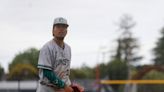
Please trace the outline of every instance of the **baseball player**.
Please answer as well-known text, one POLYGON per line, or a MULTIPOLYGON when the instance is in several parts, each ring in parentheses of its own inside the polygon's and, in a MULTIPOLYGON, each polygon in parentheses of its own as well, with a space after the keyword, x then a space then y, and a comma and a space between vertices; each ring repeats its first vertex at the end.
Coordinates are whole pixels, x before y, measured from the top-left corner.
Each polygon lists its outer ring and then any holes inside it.
POLYGON ((70 86, 71 84, 69 77, 70 73, 70 68, 71 54, 71 50, 70 46, 65 43, 64 40, 65 37, 67 33, 67 28, 69 25, 67 24, 67 20, 61 17, 59 17, 54 20, 52 33, 53 35, 53 39, 49 41, 42 47, 40 51, 38 63, 39 75, 39 83, 36 92, 73 92, 73 88, 70 86))

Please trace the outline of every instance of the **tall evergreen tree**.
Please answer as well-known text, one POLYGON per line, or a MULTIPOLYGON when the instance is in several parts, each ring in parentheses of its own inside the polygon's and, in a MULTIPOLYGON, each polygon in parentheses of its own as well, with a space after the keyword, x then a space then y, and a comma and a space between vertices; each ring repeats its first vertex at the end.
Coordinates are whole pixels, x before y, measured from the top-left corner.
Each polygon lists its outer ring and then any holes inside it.
POLYGON ((156 46, 153 50, 153 52, 154 56, 155 56, 153 60, 154 60, 154 64, 157 65, 164 65, 164 29, 163 27, 160 33, 161 33, 161 36, 158 40, 156 44, 156 46))
MULTIPOLYGON (((143 57, 137 55, 137 53, 139 46, 137 42, 137 38, 133 37, 132 32, 131 32, 133 27, 134 27, 136 23, 133 21, 132 17, 128 15, 124 15, 119 22, 118 25, 120 33, 120 35, 117 39, 117 47, 114 55, 111 61, 113 61, 109 63, 108 74, 109 74, 109 78, 112 80, 124 80, 128 78, 129 79, 131 79, 131 63, 138 61, 143 57)), ((115 92, 118 92, 120 85, 112 85, 112 89, 113 88, 115 92)), ((129 92, 128 89, 127 92, 129 92)))
POLYGON ((136 50, 140 47, 139 46, 137 42, 137 38, 133 37, 131 30, 135 25, 136 23, 134 22, 132 17, 128 15, 124 15, 121 19, 118 26, 119 26, 119 31, 120 29, 121 34, 118 39, 118 46, 116 56, 117 59, 120 58, 124 61, 128 63, 140 60, 142 57, 137 55, 137 52, 135 52, 139 50, 136 50))

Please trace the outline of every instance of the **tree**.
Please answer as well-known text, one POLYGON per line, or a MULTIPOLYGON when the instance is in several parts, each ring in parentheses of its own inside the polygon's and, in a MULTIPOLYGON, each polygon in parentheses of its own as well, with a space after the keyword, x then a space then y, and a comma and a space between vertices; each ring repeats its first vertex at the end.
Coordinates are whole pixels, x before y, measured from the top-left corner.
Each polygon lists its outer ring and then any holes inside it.
POLYGON ((14 67, 16 64, 30 64, 34 67, 36 68, 37 66, 38 59, 39 55, 39 51, 38 50, 34 48, 29 48, 31 49, 28 49, 22 53, 17 54, 14 58, 9 66, 9 72, 13 66, 14 67))
MULTIPOLYGON (((138 87, 138 91, 141 92, 163 92, 164 90, 164 88, 162 84, 161 85, 159 84, 151 84, 153 85, 148 84, 146 85, 139 85, 138 87)), ((153 70, 149 72, 141 79, 148 80, 164 80, 164 73, 162 72, 157 71, 153 70)))
POLYGON ((128 63, 127 64, 131 63, 129 62, 134 62, 139 60, 143 58, 141 56, 137 56, 137 53, 139 46, 137 42, 137 38, 133 37, 131 30, 135 25, 136 23, 134 22, 132 17, 128 15, 124 15, 121 19, 118 25, 119 26, 119 30, 121 33, 121 34, 117 40, 118 44, 117 52, 115 56, 115 58, 120 59, 128 63))
POLYGON ((156 44, 156 46, 153 50, 153 52, 154 56, 155 56, 153 60, 155 65, 164 65, 164 55, 163 57, 164 53, 164 28, 162 28, 161 32, 161 36, 158 40, 156 44))
POLYGON ((0 64, 0 80, 1 80, 4 74, 4 70, 2 66, 0 64))
MULTIPOLYGON (((108 68, 109 66, 108 70, 109 78, 112 80, 116 80, 131 79, 132 72, 131 69, 132 65, 130 65, 134 62, 138 61, 143 58, 142 57, 137 55, 137 52, 139 47, 137 42, 137 38, 133 37, 131 30, 136 24, 133 20, 133 18, 132 17, 128 15, 123 15, 119 23, 118 24, 119 29, 120 33, 120 35, 117 39, 117 47, 115 53, 112 57, 111 63, 109 63, 108 68)), ((121 85, 112 85, 113 89, 117 92, 119 90, 119 86, 121 85)))
POLYGON ((115 57, 116 60, 119 59, 124 62, 126 62, 128 69, 128 79, 131 79, 131 70, 130 68, 132 63, 138 61, 142 59, 142 56, 138 56, 137 53, 139 46, 137 42, 137 38, 133 37, 131 30, 136 24, 133 20, 133 18, 132 17, 128 15, 124 15, 121 19, 118 26, 119 26, 119 30, 121 31, 121 34, 117 41, 118 41, 118 46, 117 51, 115 57))
POLYGON ((15 67, 13 67, 8 76, 8 80, 28 80, 37 79, 38 78, 37 75, 38 74, 37 69, 30 64, 16 64, 15 67))
POLYGON ((108 69, 109 79, 114 80, 123 80, 127 79, 127 75, 128 73, 127 71, 127 67, 126 63, 119 60, 114 60, 110 62, 108 66, 108 69))
MULTIPOLYGON (((110 80, 123 80, 127 79, 128 75, 128 70, 127 72, 128 68, 126 62, 123 62, 119 60, 114 59, 116 60, 111 61, 108 65, 107 71, 108 69, 108 75, 110 80)), ((120 91, 119 90, 120 85, 118 84, 114 84, 116 85, 111 85, 114 91, 116 92, 120 91)))
POLYGON ((94 76, 94 69, 91 68, 85 65, 84 65, 80 68, 71 69, 70 78, 73 79, 90 79, 94 78, 95 74, 94 76))
MULTIPOLYGON (((19 79, 19 75, 25 76, 24 75, 25 71, 27 74, 27 71, 29 75, 28 76, 29 78, 33 78, 36 79, 36 78, 32 76, 36 76, 37 66, 38 59, 39 53, 39 51, 38 50, 34 48, 31 48, 27 50, 22 53, 17 54, 12 61, 10 65, 9 63, 9 79, 12 80, 19 79), (23 66, 25 67, 22 67, 23 66)), ((24 79, 26 79, 25 77, 24 79)))
POLYGON ((102 64, 99 64, 100 76, 100 78, 103 78, 107 76, 108 69, 107 71, 108 65, 104 63, 100 63, 102 64))

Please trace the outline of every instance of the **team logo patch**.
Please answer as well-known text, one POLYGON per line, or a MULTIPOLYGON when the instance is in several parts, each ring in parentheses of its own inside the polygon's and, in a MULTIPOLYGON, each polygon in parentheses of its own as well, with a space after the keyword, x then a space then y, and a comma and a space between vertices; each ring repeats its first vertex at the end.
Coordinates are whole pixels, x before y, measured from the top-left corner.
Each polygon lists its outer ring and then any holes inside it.
POLYGON ((61 18, 60 17, 59 22, 64 22, 64 20, 65 19, 61 18))

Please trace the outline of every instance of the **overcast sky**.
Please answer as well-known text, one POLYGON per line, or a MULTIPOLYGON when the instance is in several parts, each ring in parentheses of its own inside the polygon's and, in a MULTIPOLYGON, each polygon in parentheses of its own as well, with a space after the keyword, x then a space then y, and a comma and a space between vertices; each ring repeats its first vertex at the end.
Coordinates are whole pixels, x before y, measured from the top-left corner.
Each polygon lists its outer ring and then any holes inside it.
POLYGON ((89 66, 93 67, 98 63, 107 62, 111 54, 107 55, 106 54, 106 58, 103 62, 101 52, 103 52, 102 47, 106 47, 106 50, 113 51, 116 44, 115 40, 118 36, 118 31, 115 31, 119 28, 114 24, 119 21, 120 17, 124 14, 130 14, 137 23, 137 25, 132 29, 135 37, 137 37, 139 42, 140 47, 139 54, 144 56, 144 59, 139 63, 146 64, 151 63, 152 55, 152 49, 155 45, 155 43, 160 36, 159 33, 160 29, 164 26, 164 11, 163 13, 164 5, 164 0, 0 0, 0 40, 1 44, 0 49, 0 63, 5 69, 7 72, 8 65, 12 60, 15 55, 31 47, 39 49, 48 41, 52 39, 51 30, 52 32, 52 25, 54 18, 61 16, 66 18, 70 26, 65 42, 69 44, 72 48, 72 60, 71 67, 78 67, 85 63, 89 66))

